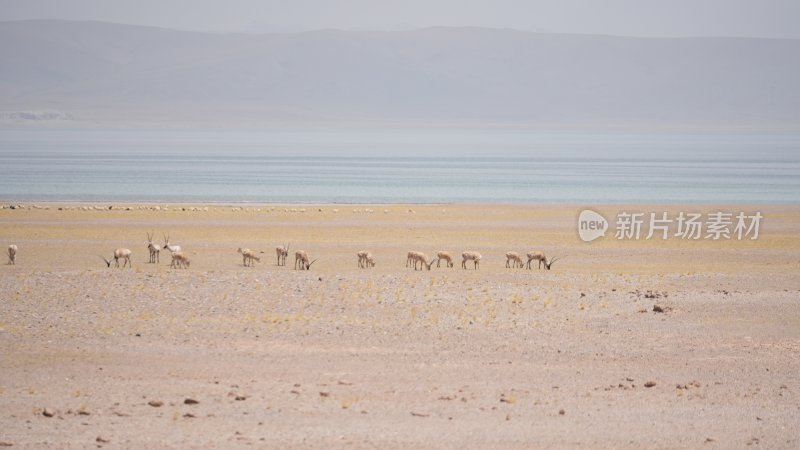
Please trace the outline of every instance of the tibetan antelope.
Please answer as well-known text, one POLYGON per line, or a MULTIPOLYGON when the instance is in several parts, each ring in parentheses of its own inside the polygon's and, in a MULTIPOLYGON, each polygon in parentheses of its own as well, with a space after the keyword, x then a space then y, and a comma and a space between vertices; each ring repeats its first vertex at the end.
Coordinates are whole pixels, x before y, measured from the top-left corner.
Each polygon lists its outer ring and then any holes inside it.
POLYGON ((191 262, 187 256, 183 253, 179 251, 171 253, 172 260, 170 266, 172 268, 188 268, 191 262))
POLYGON ((516 267, 522 268, 524 265, 521 256, 516 252, 507 252, 505 255, 507 259, 506 264, 506 268, 518 268, 516 267))
POLYGON ((417 269, 418 262, 420 265, 420 270, 427 268, 427 270, 431 270, 432 264, 438 260, 432 259, 429 263, 427 257, 424 253, 413 251, 408 253, 410 258, 413 262, 414 270, 418 270, 417 269))
POLYGON ((306 252, 302 250, 295 251, 295 267, 294 265, 295 271, 299 265, 300 270, 309 270, 311 266, 316 260, 309 262, 309 258, 306 252))
POLYGON ((546 270, 550 270, 552 265, 555 261, 559 259, 558 257, 550 258, 549 263, 543 251, 532 251, 527 253, 527 267, 530 271, 532 261, 538 261, 538 268, 541 269, 543 263, 546 269, 546 270))
POLYGON ((440 267, 440 263, 442 259, 446 261, 446 266, 450 268, 454 267, 453 259, 449 252, 443 251, 439 251, 437 254, 437 267, 440 267))
POLYGON ((153 235, 147 232, 148 242, 147 248, 149 252, 149 263, 156 263, 160 262, 160 247, 153 242, 153 235))
POLYGON ((285 266, 287 257, 289 252, 289 245, 285 243, 283 247, 276 247, 277 263, 278 266, 285 266))
POLYGON ((132 267, 130 258, 132 254, 131 250, 124 248, 120 248, 115 250, 113 254, 111 259, 107 259, 101 256, 101 258, 107 263, 107 267, 111 267, 112 259, 115 263, 115 267, 119 267, 119 260, 123 258, 123 269, 127 263, 128 267, 132 267))
POLYGON ((16 256, 17 252, 18 249, 16 245, 12 244, 8 247, 7 251, 9 260, 8 263, 10 265, 15 265, 16 256))
POLYGON ((243 266, 247 267, 252 266, 254 261, 256 262, 260 262, 260 258, 251 250, 246 248, 244 249, 240 247, 237 252, 241 254, 243 258, 243 266))
POLYGON ((165 244, 162 249, 166 249, 172 253, 179 252, 181 251, 181 247, 178 245, 171 245, 169 242, 169 236, 168 234, 164 234, 164 238, 165 244))
POLYGON ((374 259, 371 253, 367 251, 361 251, 357 252, 358 260, 358 268, 365 268, 374 267, 375 265, 374 259))
POLYGON ((473 251, 462 252, 462 268, 464 269, 468 268, 466 266, 467 261, 474 261, 474 269, 478 270, 479 262, 482 257, 480 253, 473 251))

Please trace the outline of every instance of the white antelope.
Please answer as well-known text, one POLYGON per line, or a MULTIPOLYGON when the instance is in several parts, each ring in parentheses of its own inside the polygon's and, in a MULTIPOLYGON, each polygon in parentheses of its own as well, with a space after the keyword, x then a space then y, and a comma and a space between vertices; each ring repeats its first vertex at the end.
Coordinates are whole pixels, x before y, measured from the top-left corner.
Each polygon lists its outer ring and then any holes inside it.
POLYGON ((507 252, 505 255, 507 259, 506 264, 506 268, 518 268, 516 267, 522 268, 524 265, 521 256, 516 252, 507 252))
POLYGON ((278 266, 285 266, 287 257, 289 252, 289 246, 290 245, 286 244, 282 247, 276 247, 277 263, 278 266))
POLYGON ((160 262, 160 247, 153 242, 153 235, 147 232, 148 242, 147 248, 149 252, 149 263, 156 263, 160 262))
POLYGON ((249 249, 245 248, 244 249, 240 247, 237 251, 238 253, 242 254, 243 260, 243 266, 247 267, 252 266, 254 261, 260 262, 260 258, 254 252, 249 249))
POLYGON ((421 264, 420 271, 427 267, 427 270, 431 270, 432 264, 437 261, 432 259, 429 263, 427 257, 424 253, 413 251, 409 252, 409 258, 413 261, 414 266, 414 270, 417 270, 417 264, 419 263, 421 264))
POLYGON ((172 268, 188 268, 191 262, 187 256, 180 251, 176 251, 171 253, 172 260, 170 266, 172 268))
POLYGON ((359 268, 365 268, 374 267, 375 265, 374 259, 371 253, 367 251, 361 251, 357 252, 358 260, 358 264, 359 268))
POLYGON ((16 256, 18 248, 16 245, 12 244, 8 247, 7 251, 9 260, 8 263, 10 265, 15 265, 16 256))
POLYGON ((533 260, 538 261, 538 268, 541 269, 543 263, 546 269, 546 270, 550 270, 552 265, 555 261, 559 259, 558 257, 550 258, 549 263, 543 251, 532 251, 527 253, 527 268, 531 270, 531 264, 533 260))
POLYGON ((164 234, 164 238, 165 244, 162 249, 166 249, 172 253, 179 252, 181 251, 181 247, 178 245, 171 245, 169 242, 169 235, 164 234))
POLYGON ((437 254, 437 267, 440 267, 440 263, 441 259, 446 261, 446 266, 450 268, 454 267, 453 259, 449 252, 443 251, 439 251, 437 254))
POLYGON ((120 248, 115 250, 113 254, 111 259, 107 259, 104 257, 100 256, 106 263, 109 268, 113 259, 115 263, 115 267, 119 267, 119 260, 123 258, 123 269, 127 263, 128 267, 132 267, 130 258, 132 254, 131 250, 124 248, 120 248))
POLYGON ((295 251, 295 264, 294 268, 297 269, 299 265, 300 270, 309 270, 311 266, 316 260, 309 262, 309 258, 306 252, 302 250, 295 251))
POLYGON ((468 268, 466 266, 467 261, 474 261, 474 269, 478 270, 479 262, 482 257, 480 253, 473 251, 467 251, 462 253, 462 268, 464 269, 468 268))

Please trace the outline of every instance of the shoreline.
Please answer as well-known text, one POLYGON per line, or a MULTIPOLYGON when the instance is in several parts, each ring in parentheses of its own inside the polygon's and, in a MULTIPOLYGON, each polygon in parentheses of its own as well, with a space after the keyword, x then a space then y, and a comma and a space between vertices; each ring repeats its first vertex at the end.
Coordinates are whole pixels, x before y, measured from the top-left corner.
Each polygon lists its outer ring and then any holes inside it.
POLYGON ((91 255, 106 253, 108 248, 133 248, 135 261, 141 262, 148 254, 138 246, 147 233, 168 233, 195 258, 197 268, 235 270, 238 257, 231 258, 230 249, 246 247, 274 255, 274 247, 291 241, 293 249, 301 248, 324 258, 314 268, 332 274, 340 267, 350 267, 354 253, 360 250, 371 250, 380 261, 396 261, 392 265, 380 264, 375 273, 392 273, 408 251, 420 251, 434 257, 439 250, 447 250, 460 257, 462 251, 478 251, 484 255, 486 269, 492 272, 503 269, 506 252, 545 251, 550 257, 569 254, 570 258, 558 263, 565 270, 578 273, 609 273, 629 271, 633 273, 713 273, 742 274, 750 270, 767 274, 771 269, 769 258, 759 262, 759 253, 772 256, 782 270, 798 265, 786 251, 800 250, 800 205, 783 206, 707 205, 702 206, 629 204, 592 206, 552 204, 439 204, 435 205, 417 204, 180 204, 136 203, 105 206, 68 203, 44 203, 13 210, 0 203, 0 244, 20 246, 20 260, 27 254, 38 260, 55 248, 59 254, 45 263, 54 267, 96 267, 97 261, 91 255), (753 214, 762 213, 758 240, 740 239, 733 236, 719 240, 705 238, 687 240, 676 237, 677 223, 670 223, 668 239, 645 239, 649 224, 643 222, 641 238, 619 238, 615 232, 619 213, 667 213, 672 220, 680 212, 702 213, 704 222, 715 212, 753 214), (598 213, 609 223, 604 237, 590 242, 581 241, 578 227, 579 215, 585 208, 598 213), (615 255, 619 260, 608 261, 604 253, 615 255), (713 260, 702 252, 715 252, 713 260))
POLYGON ((173 207, 192 206, 225 207, 248 206, 267 206, 271 207, 302 206, 306 207, 313 206, 424 206, 431 207, 442 206, 465 207, 491 206, 526 207, 543 207, 566 208, 571 207, 588 209, 610 207, 625 207, 650 206, 671 208, 688 207, 723 207, 727 206, 748 207, 761 207, 776 208, 781 207, 800 208, 800 201, 794 202, 678 202, 673 201, 657 202, 604 202, 600 203, 592 202, 514 202, 493 201, 479 202, 327 202, 241 201, 140 201, 70 200, 16 200, 0 199, 0 209, 10 209, 11 206, 38 209, 34 206, 65 206, 109 207, 162 206, 173 207))

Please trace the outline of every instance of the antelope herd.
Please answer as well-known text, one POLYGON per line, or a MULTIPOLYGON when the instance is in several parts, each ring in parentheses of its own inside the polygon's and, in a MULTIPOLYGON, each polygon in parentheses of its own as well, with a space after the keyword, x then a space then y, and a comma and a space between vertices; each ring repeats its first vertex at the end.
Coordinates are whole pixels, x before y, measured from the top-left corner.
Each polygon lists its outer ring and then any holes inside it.
MULTIPOLYGON (((191 260, 182 252, 180 246, 170 244, 169 235, 163 235, 165 244, 161 247, 154 243, 152 234, 147 233, 147 248, 149 252, 149 263, 159 263, 159 254, 161 248, 169 250, 171 257, 170 268, 190 268, 191 260)), ((410 250, 407 254, 406 267, 412 267, 416 270, 430 270, 435 262, 437 269, 444 260, 446 268, 454 268, 453 258, 448 251, 438 251, 435 258, 428 258, 424 253, 410 250)), ((506 261, 505 268, 523 268, 532 269, 532 263, 536 261, 540 270, 543 265, 546 270, 550 270, 557 257, 548 259, 543 251, 531 251, 526 253, 527 260, 524 264, 520 254, 513 251, 505 253, 506 261)), ((101 257, 109 268, 114 261, 114 267, 120 267, 120 259, 123 267, 132 267, 131 250, 124 248, 117 248, 113 253, 111 258, 101 257)), ((295 253, 294 270, 309 270, 316 260, 310 261, 307 252, 298 249, 295 253)), ((262 260, 256 252, 247 248, 240 247, 236 250, 242 257, 242 265, 247 268, 262 260)), ((462 268, 466 270, 471 260, 474 270, 479 269, 482 256, 478 251, 464 251, 462 255, 462 268)), ((363 269, 375 267, 375 259, 372 253, 366 250, 357 251, 358 267, 363 269)), ((276 248, 277 266, 285 266, 289 248, 288 243, 276 248)), ((12 244, 8 246, 8 265, 15 265, 18 247, 12 244)))

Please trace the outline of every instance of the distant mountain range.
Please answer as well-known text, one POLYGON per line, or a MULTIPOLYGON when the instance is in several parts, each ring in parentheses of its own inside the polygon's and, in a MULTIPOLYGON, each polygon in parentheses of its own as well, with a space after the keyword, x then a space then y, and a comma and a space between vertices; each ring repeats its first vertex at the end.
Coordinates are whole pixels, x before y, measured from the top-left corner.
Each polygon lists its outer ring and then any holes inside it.
POLYGON ((800 129, 800 39, 712 38, 663 39, 535 33, 501 29, 441 28, 383 32, 330 30, 296 33, 246 34, 213 34, 104 23, 101 22, 37 21, 0 22, 0 122, 22 122, 130 125, 190 125, 253 126, 277 124, 349 123, 498 124, 545 126, 654 127, 772 127, 800 129))

